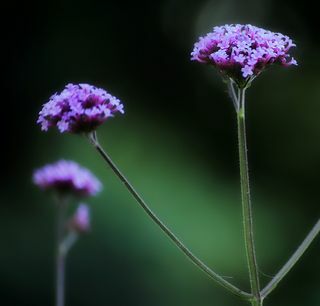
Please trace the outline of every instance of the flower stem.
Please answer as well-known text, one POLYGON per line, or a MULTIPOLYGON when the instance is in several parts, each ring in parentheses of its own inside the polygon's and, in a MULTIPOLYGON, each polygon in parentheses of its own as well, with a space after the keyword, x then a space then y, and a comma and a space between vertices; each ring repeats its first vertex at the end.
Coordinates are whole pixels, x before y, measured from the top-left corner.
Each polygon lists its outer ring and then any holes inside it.
POLYGON ((233 80, 231 79, 227 82, 228 92, 230 97, 233 103, 235 109, 238 113, 239 107, 239 100, 236 93, 235 88, 235 84, 233 80))
POLYGON ((70 230, 69 233, 68 233, 60 244, 59 250, 61 254, 62 255, 66 256, 73 245, 74 245, 78 238, 78 235, 76 231, 70 230))
POLYGON ((64 306, 64 302, 65 272, 65 263, 66 253, 61 250, 61 245, 63 240, 65 227, 65 219, 66 207, 66 203, 60 199, 58 202, 57 213, 57 226, 56 231, 57 229, 56 256, 56 306, 64 306))
POLYGON ((295 252, 281 269, 269 283, 262 291, 261 294, 263 298, 264 298, 272 292, 280 282, 298 261, 319 233, 320 231, 320 218, 298 248, 295 252))
POLYGON ((251 300, 251 305, 254 306, 262 306, 263 304, 263 300, 261 299, 255 299, 251 300))
POLYGON ((177 246, 198 268, 204 272, 217 283, 234 294, 244 299, 249 300, 252 296, 248 293, 243 291, 237 287, 227 281, 218 274, 212 270, 208 267, 187 248, 175 235, 157 216, 149 207, 127 179, 121 172, 111 159, 109 155, 105 152, 99 143, 97 137, 96 133, 93 133, 88 136, 90 141, 115 174, 125 186, 135 199, 142 208, 147 214, 162 230, 173 242, 177 246))
POLYGON ((251 290, 254 297, 253 305, 261 305, 260 289, 257 260, 255 252, 253 228, 253 222, 252 209, 250 195, 248 164, 245 121, 245 88, 239 88, 238 102, 239 108, 237 112, 238 134, 239 152, 240 172, 242 203, 243 225, 244 229, 245 247, 250 280, 251 290))

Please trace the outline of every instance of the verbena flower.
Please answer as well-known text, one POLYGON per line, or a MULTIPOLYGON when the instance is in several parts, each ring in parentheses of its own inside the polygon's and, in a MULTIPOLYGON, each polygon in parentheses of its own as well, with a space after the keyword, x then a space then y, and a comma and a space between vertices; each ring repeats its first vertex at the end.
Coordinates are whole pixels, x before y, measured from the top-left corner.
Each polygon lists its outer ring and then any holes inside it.
POLYGON ((72 161, 61 160, 55 163, 47 165, 41 168, 36 170, 33 175, 33 182, 43 190, 53 190, 59 193, 67 194, 71 194, 77 196, 90 196, 94 195, 101 190, 102 186, 99 180, 88 170, 79 166, 78 164, 72 161))
POLYGON ((87 84, 80 84, 76 85, 72 84, 68 84, 60 94, 55 93, 45 105, 44 103, 42 110, 40 111, 37 123, 41 125, 41 130, 46 131, 52 127, 57 127, 61 133, 65 132, 78 133, 88 133, 94 130, 105 121, 117 112, 124 113, 123 106, 119 99, 111 95, 104 90, 87 84))
POLYGON ((81 234, 82 233, 88 232, 90 229, 90 212, 89 208, 90 207, 85 204, 80 204, 72 217, 69 222, 69 228, 74 231, 81 234))
POLYGON ((248 83, 252 78, 256 76, 267 67, 273 64, 279 64, 284 66, 297 65, 296 60, 289 54, 289 50, 295 45, 289 37, 280 33, 276 33, 250 25, 244 25, 237 24, 233 25, 215 26, 212 31, 203 37, 199 37, 199 42, 195 43, 193 52, 191 53, 192 59, 201 63, 211 64, 219 69, 221 73, 231 78, 240 86, 248 83))

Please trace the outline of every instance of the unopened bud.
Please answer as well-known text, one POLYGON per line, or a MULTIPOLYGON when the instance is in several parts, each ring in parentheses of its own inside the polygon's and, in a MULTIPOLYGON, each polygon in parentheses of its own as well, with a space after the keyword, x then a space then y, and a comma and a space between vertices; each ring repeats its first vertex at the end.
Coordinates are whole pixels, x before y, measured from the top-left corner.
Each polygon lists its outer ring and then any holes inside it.
POLYGON ((84 204, 79 204, 79 205, 76 211, 70 221, 69 224, 70 229, 71 229, 78 233, 85 233, 89 231, 90 229, 90 211, 88 205, 84 204))

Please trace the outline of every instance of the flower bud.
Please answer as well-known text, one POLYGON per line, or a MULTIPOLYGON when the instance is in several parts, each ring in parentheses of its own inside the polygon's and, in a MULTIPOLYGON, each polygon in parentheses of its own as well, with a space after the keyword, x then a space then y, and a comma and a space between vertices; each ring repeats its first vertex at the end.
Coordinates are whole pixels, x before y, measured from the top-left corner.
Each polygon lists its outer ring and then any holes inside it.
POLYGON ((69 228, 74 231, 80 234, 88 232, 90 229, 90 210, 88 205, 81 203, 72 217, 69 222, 69 228))

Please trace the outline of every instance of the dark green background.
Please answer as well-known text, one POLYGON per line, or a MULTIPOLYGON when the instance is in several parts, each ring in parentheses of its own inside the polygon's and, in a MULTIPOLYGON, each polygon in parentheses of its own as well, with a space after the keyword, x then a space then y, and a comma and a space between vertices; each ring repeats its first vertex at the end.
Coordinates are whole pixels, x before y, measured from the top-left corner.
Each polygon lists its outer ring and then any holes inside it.
MULTIPOLYGON (((252 1, 221 0, 195 1, 170 0, 156 1, 39 1, 6 3, 3 13, 10 19, 2 23, 2 48, 6 55, 2 59, 2 75, 5 79, 2 101, 2 174, 0 216, 0 306, 53 306, 53 247, 55 210, 51 198, 32 185, 31 176, 34 168, 61 158, 72 159, 91 169, 103 181, 104 190, 98 197, 87 200, 92 206, 92 232, 80 240, 69 255, 67 270, 67 306, 120 306, 124 305, 153 306, 234 306, 243 304, 215 284, 189 262, 146 216, 88 143, 79 136, 61 135, 57 132, 42 133, 35 123, 38 111, 51 94, 62 89, 67 82, 86 82, 105 88, 124 102, 126 112, 105 123, 98 131, 102 144, 157 213, 197 255, 232 282, 248 290, 242 233, 235 114, 223 83, 212 68, 190 61, 190 53, 197 37, 210 31, 212 26, 228 23, 250 23, 289 35, 298 46, 293 52, 299 63, 299 67, 270 69, 256 80, 247 95, 249 155, 258 258, 260 263, 262 283, 267 283, 287 259, 319 217, 320 125, 320 69, 318 20, 312 18, 312 2, 264 0, 252 1)), ((320 306, 319 250, 320 246, 318 238, 294 269, 265 302, 265 306, 320 306)))

